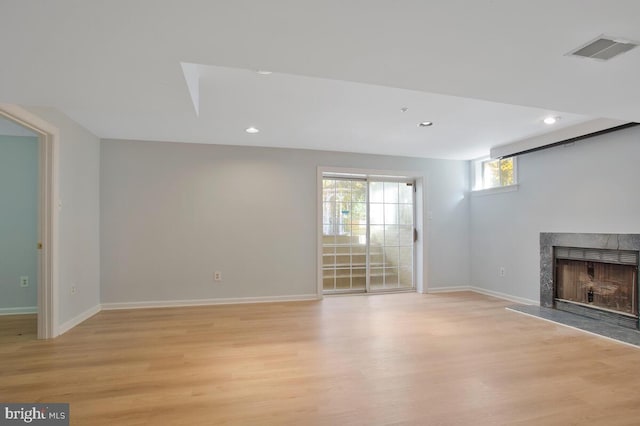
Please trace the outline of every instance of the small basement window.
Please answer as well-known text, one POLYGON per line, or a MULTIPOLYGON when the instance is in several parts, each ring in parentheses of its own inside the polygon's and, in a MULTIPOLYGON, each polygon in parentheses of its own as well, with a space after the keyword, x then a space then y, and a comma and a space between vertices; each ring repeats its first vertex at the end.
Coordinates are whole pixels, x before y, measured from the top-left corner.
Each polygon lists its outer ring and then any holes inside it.
POLYGON ((515 187, 517 183, 517 164, 515 156, 510 158, 498 159, 483 158, 472 162, 472 185, 473 191, 477 191, 505 187, 515 187))

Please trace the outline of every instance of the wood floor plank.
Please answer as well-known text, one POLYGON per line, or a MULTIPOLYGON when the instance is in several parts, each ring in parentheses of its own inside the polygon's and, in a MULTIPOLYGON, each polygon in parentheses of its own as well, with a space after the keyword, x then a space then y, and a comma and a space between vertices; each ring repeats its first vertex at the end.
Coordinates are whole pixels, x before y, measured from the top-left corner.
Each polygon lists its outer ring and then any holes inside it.
POLYGON ((115 311, 103 311, 55 340, 36 341, 35 316, 0 317, 0 402, 70 402, 72 425, 271 425, 369 425, 404 424, 427 425, 627 425, 638 424, 640 408, 640 349, 504 310, 510 303, 471 292, 427 295, 411 293, 369 296, 329 297, 321 301, 115 311))

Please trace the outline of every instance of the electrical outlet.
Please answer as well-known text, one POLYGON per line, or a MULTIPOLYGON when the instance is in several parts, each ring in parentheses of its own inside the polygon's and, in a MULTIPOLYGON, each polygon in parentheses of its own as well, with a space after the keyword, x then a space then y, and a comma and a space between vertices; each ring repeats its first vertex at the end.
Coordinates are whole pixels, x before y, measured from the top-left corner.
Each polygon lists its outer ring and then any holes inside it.
POLYGON ((21 276, 19 281, 20 287, 28 287, 29 285, 29 277, 27 276, 21 276))
POLYGON ((77 288, 74 284, 72 287, 71 285, 71 294, 76 294, 77 292, 77 288))
POLYGON ((221 281, 222 279, 222 273, 220 271, 216 271, 215 273, 214 271, 214 280, 217 281, 221 281))
POLYGON ((506 268, 504 267, 500 267, 499 270, 499 276, 501 277, 505 277, 506 275, 506 268))

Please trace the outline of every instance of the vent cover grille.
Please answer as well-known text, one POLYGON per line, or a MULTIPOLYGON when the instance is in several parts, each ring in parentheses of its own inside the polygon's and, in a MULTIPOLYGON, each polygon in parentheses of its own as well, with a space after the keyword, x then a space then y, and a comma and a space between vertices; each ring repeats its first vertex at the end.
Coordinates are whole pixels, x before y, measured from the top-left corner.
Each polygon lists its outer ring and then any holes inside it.
POLYGON ((612 58, 630 50, 636 47, 638 43, 627 40, 616 39, 615 37, 601 36, 591 41, 585 45, 569 53, 568 56, 576 56, 595 59, 604 61, 612 58))
POLYGON ((565 247, 555 247, 555 258, 560 259, 579 260, 628 265, 638 266, 638 259, 639 253, 635 251, 629 251, 600 249, 565 247))

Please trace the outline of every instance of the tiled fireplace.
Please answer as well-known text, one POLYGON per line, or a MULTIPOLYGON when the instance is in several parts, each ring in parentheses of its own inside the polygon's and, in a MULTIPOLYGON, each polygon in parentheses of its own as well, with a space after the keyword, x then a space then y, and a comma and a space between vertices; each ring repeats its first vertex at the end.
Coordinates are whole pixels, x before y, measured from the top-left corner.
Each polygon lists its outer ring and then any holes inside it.
POLYGON ((540 306, 569 312, 613 324, 635 329, 639 329, 638 310, 638 266, 640 246, 640 234, 586 234, 564 233, 540 233, 540 249, 541 269, 540 306))

